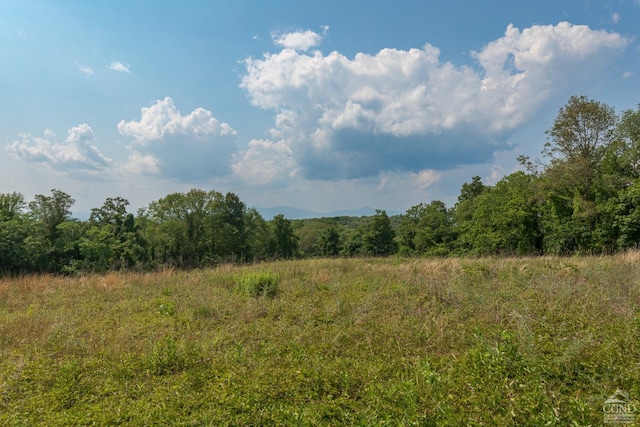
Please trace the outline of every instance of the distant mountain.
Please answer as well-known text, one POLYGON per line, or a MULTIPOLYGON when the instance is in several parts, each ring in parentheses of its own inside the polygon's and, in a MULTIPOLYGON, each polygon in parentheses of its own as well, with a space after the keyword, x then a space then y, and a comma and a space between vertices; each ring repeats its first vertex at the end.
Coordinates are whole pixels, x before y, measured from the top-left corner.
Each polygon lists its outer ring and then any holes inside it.
MULTIPOLYGON (((330 218, 344 216, 352 217, 371 216, 375 215, 375 209, 370 207, 365 207, 354 210, 345 210, 323 213, 287 206, 275 206, 277 207, 263 208, 257 207, 258 212, 262 215, 265 220, 271 220, 275 215, 282 214, 288 219, 294 220, 301 219, 324 218, 330 218)), ((81 221, 87 221, 90 215, 90 211, 74 211, 72 217, 81 221)), ((391 211, 386 211, 389 216, 399 215, 403 212, 391 211)))
POLYGON ((316 217, 319 213, 311 211, 287 206, 276 206, 268 208, 255 207, 258 211, 266 220, 270 220, 275 216, 280 214, 284 215, 287 219, 303 219, 316 217))
MULTIPOLYGON (((263 208, 257 207, 258 212, 268 221, 278 214, 282 214, 288 219, 306 219, 328 217, 351 216, 357 217, 364 216, 370 216, 374 215, 376 210, 370 207, 365 207, 354 210, 345 210, 323 213, 302 209, 286 206, 275 206, 277 207, 263 208)), ((400 214, 397 212, 387 211, 388 216, 400 214)))

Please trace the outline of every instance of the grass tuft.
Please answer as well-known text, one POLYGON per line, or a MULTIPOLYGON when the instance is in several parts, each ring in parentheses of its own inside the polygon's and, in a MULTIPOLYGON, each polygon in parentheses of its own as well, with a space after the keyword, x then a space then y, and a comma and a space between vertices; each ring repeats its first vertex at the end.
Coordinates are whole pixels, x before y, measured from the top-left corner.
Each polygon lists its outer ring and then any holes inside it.
POLYGON ((259 272, 244 272, 236 278, 236 284, 239 291, 252 297, 272 297, 276 296, 279 290, 279 277, 270 271, 261 271, 259 272))

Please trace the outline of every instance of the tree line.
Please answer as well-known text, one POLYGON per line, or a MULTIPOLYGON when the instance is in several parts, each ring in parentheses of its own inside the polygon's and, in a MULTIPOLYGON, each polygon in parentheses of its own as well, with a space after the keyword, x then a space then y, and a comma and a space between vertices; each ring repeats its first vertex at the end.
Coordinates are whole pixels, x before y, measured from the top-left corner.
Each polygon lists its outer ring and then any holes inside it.
POLYGON ((403 218, 398 230, 400 249, 405 254, 467 254, 482 255, 499 254, 514 255, 549 254, 553 255, 611 253, 637 246, 640 241, 640 107, 617 115, 612 107, 584 96, 573 96, 560 110, 547 134, 547 140, 542 152, 543 160, 532 160, 523 156, 519 158, 524 170, 507 175, 493 186, 484 185, 478 176, 463 185, 457 203, 449 210, 439 201, 412 207, 403 218))
POLYGON ((120 197, 108 198, 101 207, 92 209, 87 221, 72 219, 71 208, 75 202, 70 195, 55 189, 48 195, 37 195, 28 204, 19 192, 0 194, 0 274, 13 274, 35 272, 72 273, 82 271, 98 272, 123 269, 196 268, 227 262, 247 262, 301 256, 380 256, 395 254, 411 256, 518 255, 596 253, 611 253, 637 246, 640 241, 640 107, 617 114, 612 107, 584 96, 573 96, 560 110, 547 134, 542 161, 519 157, 523 170, 507 175, 493 186, 485 185, 478 176, 463 184, 455 206, 449 207, 437 200, 413 206, 402 215, 391 217, 379 210, 372 217, 352 218, 327 218, 291 221, 280 214, 266 221, 255 208, 249 208, 234 194, 194 189, 186 193, 174 193, 151 203, 134 215, 127 211, 128 201, 120 197))
POLYGON ((26 203, 20 193, 0 194, 0 272, 7 274, 31 272, 48 272, 71 273, 81 271, 101 272, 120 269, 193 268, 209 266, 224 262, 247 262, 266 259, 294 257, 297 249, 297 240, 290 221, 280 214, 267 222, 254 208, 249 208, 234 194, 194 189, 186 193, 173 193, 139 210, 137 216, 127 212, 128 201, 122 197, 108 198, 101 207, 92 209, 88 221, 80 221, 71 217, 71 208, 75 202, 71 196, 55 188, 50 196, 36 195, 33 201, 26 203))

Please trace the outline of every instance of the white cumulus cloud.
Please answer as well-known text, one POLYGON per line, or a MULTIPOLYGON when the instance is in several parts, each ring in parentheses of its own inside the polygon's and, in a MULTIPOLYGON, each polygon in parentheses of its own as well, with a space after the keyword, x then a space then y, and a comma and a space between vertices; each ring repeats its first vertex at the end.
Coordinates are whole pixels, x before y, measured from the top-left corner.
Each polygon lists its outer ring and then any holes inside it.
POLYGON ((124 171, 134 174, 152 175, 156 175, 160 173, 160 170, 158 164, 158 160, 153 155, 147 154, 142 154, 138 152, 133 152, 129 157, 127 162, 124 167, 124 171))
POLYGON ((94 74, 94 70, 90 67, 85 65, 81 65, 79 68, 82 73, 86 75, 85 76, 89 77, 93 75, 94 74))
POLYGON ((256 185, 274 183, 291 175, 295 165, 290 148, 284 141, 273 142, 268 140, 254 139, 249 142, 248 149, 236 156, 235 161, 231 167, 233 172, 247 182, 256 185))
POLYGON ((417 173, 411 173, 412 178, 416 181, 418 187, 422 189, 426 189, 441 179, 441 175, 433 170, 424 170, 417 173))
POLYGON ((110 69, 117 72, 130 73, 131 73, 129 66, 129 65, 118 61, 114 61, 107 67, 110 69))
MULTIPOLYGON (((292 32, 279 35, 274 33, 272 34, 272 38, 275 44, 284 48, 305 51, 320 44, 323 37, 319 34, 310 30, 304 31, 292 32)), ((325 27, 325 33, 328 28, 329 27, 325 27)))
POLYGON ((44 134, 45 138, 31 136, 27 134, 20 135, 21 139, 7 145, 8 151, 21 160, 44 163, 52 168, 71 175, 101 178, 109 174, 112 160, 104 156, 96 146, 96 140, 92 129, 88 124, 84 123, 70 129, 64 143, 55 142, 55 134, 47 129, 44 134))
POLYGON ((179 180, 187 181, 225 175, 230 171, 230 157, 236 149, 236 131, 227 124, 219 121, 207 110, 199 107, 184 117, 169 96, 162 100, 158 100, 153 106, 141 108, 141 117, 139 121, 120 121, 117 127, 121 135, 132 138, 130 149, 132 153, 125 169, 153 174, 159 174, 179 180))
MULTIPOLYGON (((551 98, 595 77, 629 42, 620 34, 597 30, 561 21, 558 25, 539 25, 521 30, 510 25, 503 36, 471 55, 476 61, 475 66, 460 66, 440 60, 440 49, 429 44, 410 50, 384 49, 374 55, 360 53, 351 59, 339 53, 303 52, 318 41, 318 37, 296 33, 298 38, 281 38, 281 52, 245 59, 246 72, 241 83, 254 106, 275 111, 276 115, 270 141, 260 141, 259 150, 281 156, 286 151, 287 167, 309 179, 337 179, 375 176, 384 171, 406 171, 416 173, 426 170, 445 170, 463 164, 483 163, 490 160, 496 150, 506 149, 509 135, 542 108, 551 98), (310 40, 306 45, 293 40, 310 40)), ((234 171, 248 170, 243 164, 255 157, 259 146, 255 145, 235 158, 234 171)), ((274 176, 282 176, 282 163, 274 164, 274 176)), ((261 172, 266 178, 273 174, 261 172)))

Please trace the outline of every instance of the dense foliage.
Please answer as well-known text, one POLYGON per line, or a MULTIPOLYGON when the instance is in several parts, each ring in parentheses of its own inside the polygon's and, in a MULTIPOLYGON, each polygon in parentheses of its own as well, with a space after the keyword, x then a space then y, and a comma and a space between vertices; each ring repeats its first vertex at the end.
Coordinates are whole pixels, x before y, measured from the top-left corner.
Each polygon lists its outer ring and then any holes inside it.
POLYGON ((411 207, 403 216, 390 217, 382 210, 370 217, 353 218, 345 217, 291 221, 280 214, 267 222, 255 209, 249 208, 234 194, 194 189, 186 193, 174 193, 154 202, 134 215, 127 212, 128 201, 120 197, 108 198, 102 207, 94 209, 86 222, 72 218, 71 209, 75 201, 70 195, 54 188, 50 196, 38 195, 28 204, 20 193, 0 194, 0 273, 98 271, 168 267, 187 268, 210 266, 223 262, 247 262, 266 259, 329 256, 438 255, 505 255, 611 253, 637 246, 640 241, 640 107, 617 115, 612 107, 583 96, 573 96, 559 112, 547 134, 547 142, 542 153, 547 163, 523 157, 519 158, 524 170, 506 176, 493 186, 485 185, 478 176, 462 186, 457 202, 452 208, 437 200, 411 207))
POLYGON ((195 189, 185 193, 172 193, 140 210, 137 216, 127 212, 128 201, 119 197, 107 199, 102 207, 93 209, 87 222, 71 218, 70 209, 74 202, 70 196, 58 190, 52 190, 52 196, 37 195, 34 202, 25 205, 22 194, 0 194, 0 272, 12 274, 30 272, 62 272, 91 271, 100 272, 125 269, 146 269, 162 267, 188 268, 210 266, 222 262, 243 262, 268 259, 293 257, 297 251, 297 238, 288 219, 278 216, 268 223, 255 209, 250 209, 233 193, 207 192, 195 189))

